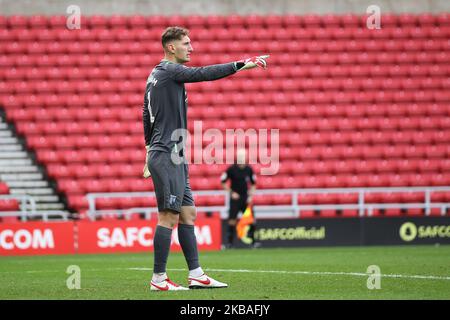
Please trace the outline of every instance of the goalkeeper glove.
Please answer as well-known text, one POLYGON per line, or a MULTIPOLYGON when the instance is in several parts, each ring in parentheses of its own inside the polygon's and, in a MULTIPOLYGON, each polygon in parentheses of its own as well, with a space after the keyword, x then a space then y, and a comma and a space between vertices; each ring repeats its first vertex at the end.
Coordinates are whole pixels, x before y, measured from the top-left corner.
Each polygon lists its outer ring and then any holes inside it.
POLYGON ((266 59, 269 58, 269 55, 263 55, 261 56, 256 56, 243 60, 237 61, 236 63, 236 67, 237 71, 243 71, 241 70, 251 69, 256 67, 260 67, 266 69, 267 65, 266 59))
POLYGON ((145 146, 146 150, 146 156, 145 165, 143 171, 143 176, 144 178, 148 178, 152 175, 151 174, 148 168, 148 162, 150 147, 151 146, 147 145, 145 146))

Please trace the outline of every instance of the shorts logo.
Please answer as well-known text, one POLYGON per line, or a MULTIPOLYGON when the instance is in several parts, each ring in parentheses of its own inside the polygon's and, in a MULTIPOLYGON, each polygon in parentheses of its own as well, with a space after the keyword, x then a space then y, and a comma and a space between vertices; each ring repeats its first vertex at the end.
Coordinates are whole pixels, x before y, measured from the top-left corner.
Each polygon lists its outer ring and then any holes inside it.
POLYGON ((178 198, 174 195, 170 195, 169 202, 170 205, 174 205, 176 201, 176 198, 178 198))

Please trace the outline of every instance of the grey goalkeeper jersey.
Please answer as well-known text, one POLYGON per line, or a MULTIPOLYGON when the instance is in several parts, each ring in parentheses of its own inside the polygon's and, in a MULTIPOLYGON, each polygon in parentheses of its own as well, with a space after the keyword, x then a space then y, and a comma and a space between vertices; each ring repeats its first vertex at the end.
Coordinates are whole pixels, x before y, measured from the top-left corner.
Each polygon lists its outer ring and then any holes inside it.
POLYGON ((146 145, 150 145, 150 151, 163 151, 167 152, 176 151, 177 145, 182 142, 182 137, 174 140, 172 135, 176 129, 187 129, 187 97, 184 83, 216 80, 230 75, 236 73, 236 66, 234 62, 202 67, 187 67, 183 65, 170 62, 166 60, 162 60, 152 71, 147 80, 143 109, 143 121, 145 140, 146 145))

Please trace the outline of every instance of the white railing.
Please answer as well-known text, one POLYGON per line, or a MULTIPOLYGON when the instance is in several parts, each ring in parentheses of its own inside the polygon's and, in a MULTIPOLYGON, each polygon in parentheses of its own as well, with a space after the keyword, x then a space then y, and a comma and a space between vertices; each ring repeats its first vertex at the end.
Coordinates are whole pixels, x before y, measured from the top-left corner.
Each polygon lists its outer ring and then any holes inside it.
POLYGON ((19 217, 22 221, 26 221, 31 218, 38 217, 42 217, 42 221, 48 221, 50 216, 57 216, 64 220, 68 220, 69 213, 64 211, 56 210, 37 211, 36 206, 36 200, 32 196, 28 195, 13 195, 10 194, 6 195, 0 195, 0 201, 4 199, 8 200, 11 199, 18 200, 20 203, 20 211, 0 211, 0 217, 19 217))
MULTIPOLYGON (((103 198, 155 198, 156 197, 154 192, 119 192, 115 193, 90 193, 86 195, 89 206, 88 215, 90 219, 95 220, 96 217, 106 215, 122 215, 127 218, 132 214, 145 214, 146 219, 150 219, 152 215, 158 213, 157 207, 139 207, 123 209, 105 210, 98 210, 96 207, 96 199, 103 198)), ((219 212, 221 216, 225 216, 228 209, 226 203, 228 203, 229 195, 224 191, 209 190, 205 191, 197 191, 193 192, 193 196, 215 196, 219 195, 225 197, 224 206, 196 206, 197 212, 219 212)))
MULTIPOLYGON (((431 208, 440 208, 441 215, 445 215, 447 208, 450 208, 450 203, 432 203, 431 198, 432 192, 450 192, 450 186, 444 186, 442 187, 397 187, 375 188, 341 188, 319 189, 263 189, 255 191, 255 195, 287 195, 291 196, 291 203, 284 205, 255 205, 255 215, 259 218, 298 218, 302 216, 302 211, 307 210, 334 210, 339 209, 346 210, 358 210, 360 217, 368 216, 372 216, 373 210, 378 209, 401 208, 417 208, 424 209, 426 215, 430 215, 431 208), (298 198, 308 194, 354 194, 358 195, 358 203, 340 204, 298 204, 298 198), (416 203, 368 203, 365 201, 368 194, 380 193, 424 193, 424 202, 416 203)), ((150 197, 155 198, 155 192, 121 192, 117 193, 90 193, 86 195, 89 206, 88 216, 92 219, 105 214, 120 215, 128 216, 137 213, 145 214, 146 218, 149 218, 158 211, 156 207, 139 207, 120 210, 98 210, 96 204, 96 199, 103 198, 139 198, 150 197)), ((196 207, 198 212, 219 212, 223 219, 227 216, 229 197, 227 192, 219 190, 210 190, 206 191, 193 191, 193 196, 224 196, 224 206, 208 206, 196 207)))
MULTIPOLYGON (((278 205, 255 205, 255 215, 259 218, 298 218, 302 216, 302 211, 309 210, 358 210, 360 217, 372 216, 374 210, 396 208, 406 209, 415 208, 424 209, 426 215, 430 215, 431 208, 439 208, 442 216, 450 206, 449 202, 440 203, 431 201, 431 195, 435 192, 450 192, 450 186, 443 187, 400 187, 378 188, 344 188, 322 189, 263 189, 255 191, 255 195, 290 195, 290 204, 278 205), (424 193, 424 202, 414 203, 367 203, 366 198, 367 194, 382 193, 409 193, 424 193), (340 204, 299 204, 298 198, 310 194, 356 194, 358 199, 356 203, 340 204)), ((88 217, 94 221, 97 216, 112 215, 122 215, 129 219, 131 214, 143 214, 148 219, 159 211, 156 207, 137 207, 124 209, 102 210, 97 208, 96 200, 102 198, 155 198, 155 192, 121 192, 119 193, 90 193, 86 195, 89 206, 88 217)), ((22 221, 36 217, 42 217, 43 221, 48 221, 50 216, 56 216, 64 220, 68 219, 69 213, 64 211, 56 210, 36 211, 36 200, 31 195, 0 195, 0 199, 15 199, 20 201, 21 207, 20 211, 0 211, 0 217, 20 217, 22 221)), ((229 198, 229 193, 221 190, 193 191, 193 196, 224 196, 224 205, 208 206, 196 206, 197 212, 210 213, 219 213, 222 219, 227 217, 229 198)))

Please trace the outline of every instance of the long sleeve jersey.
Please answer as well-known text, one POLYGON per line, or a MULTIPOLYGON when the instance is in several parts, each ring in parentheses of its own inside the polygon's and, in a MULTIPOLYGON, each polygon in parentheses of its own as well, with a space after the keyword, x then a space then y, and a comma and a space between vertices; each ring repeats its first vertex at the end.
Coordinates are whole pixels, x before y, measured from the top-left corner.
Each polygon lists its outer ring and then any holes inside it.
POLYGON ((175 130, 180 129, 187 130, 187 96, 184 83, 217 80, 235 73, 237 68, 234 62, 201 67, 187 67, 181 64, 173 63, 163 59, 152 71, 147 80, 143 109, 143 121, 145 140, 145 144, 150 146, 150 151, 156 150, 167 152, 172 152, 181 141, 173 141, 173 134, 175 130))

